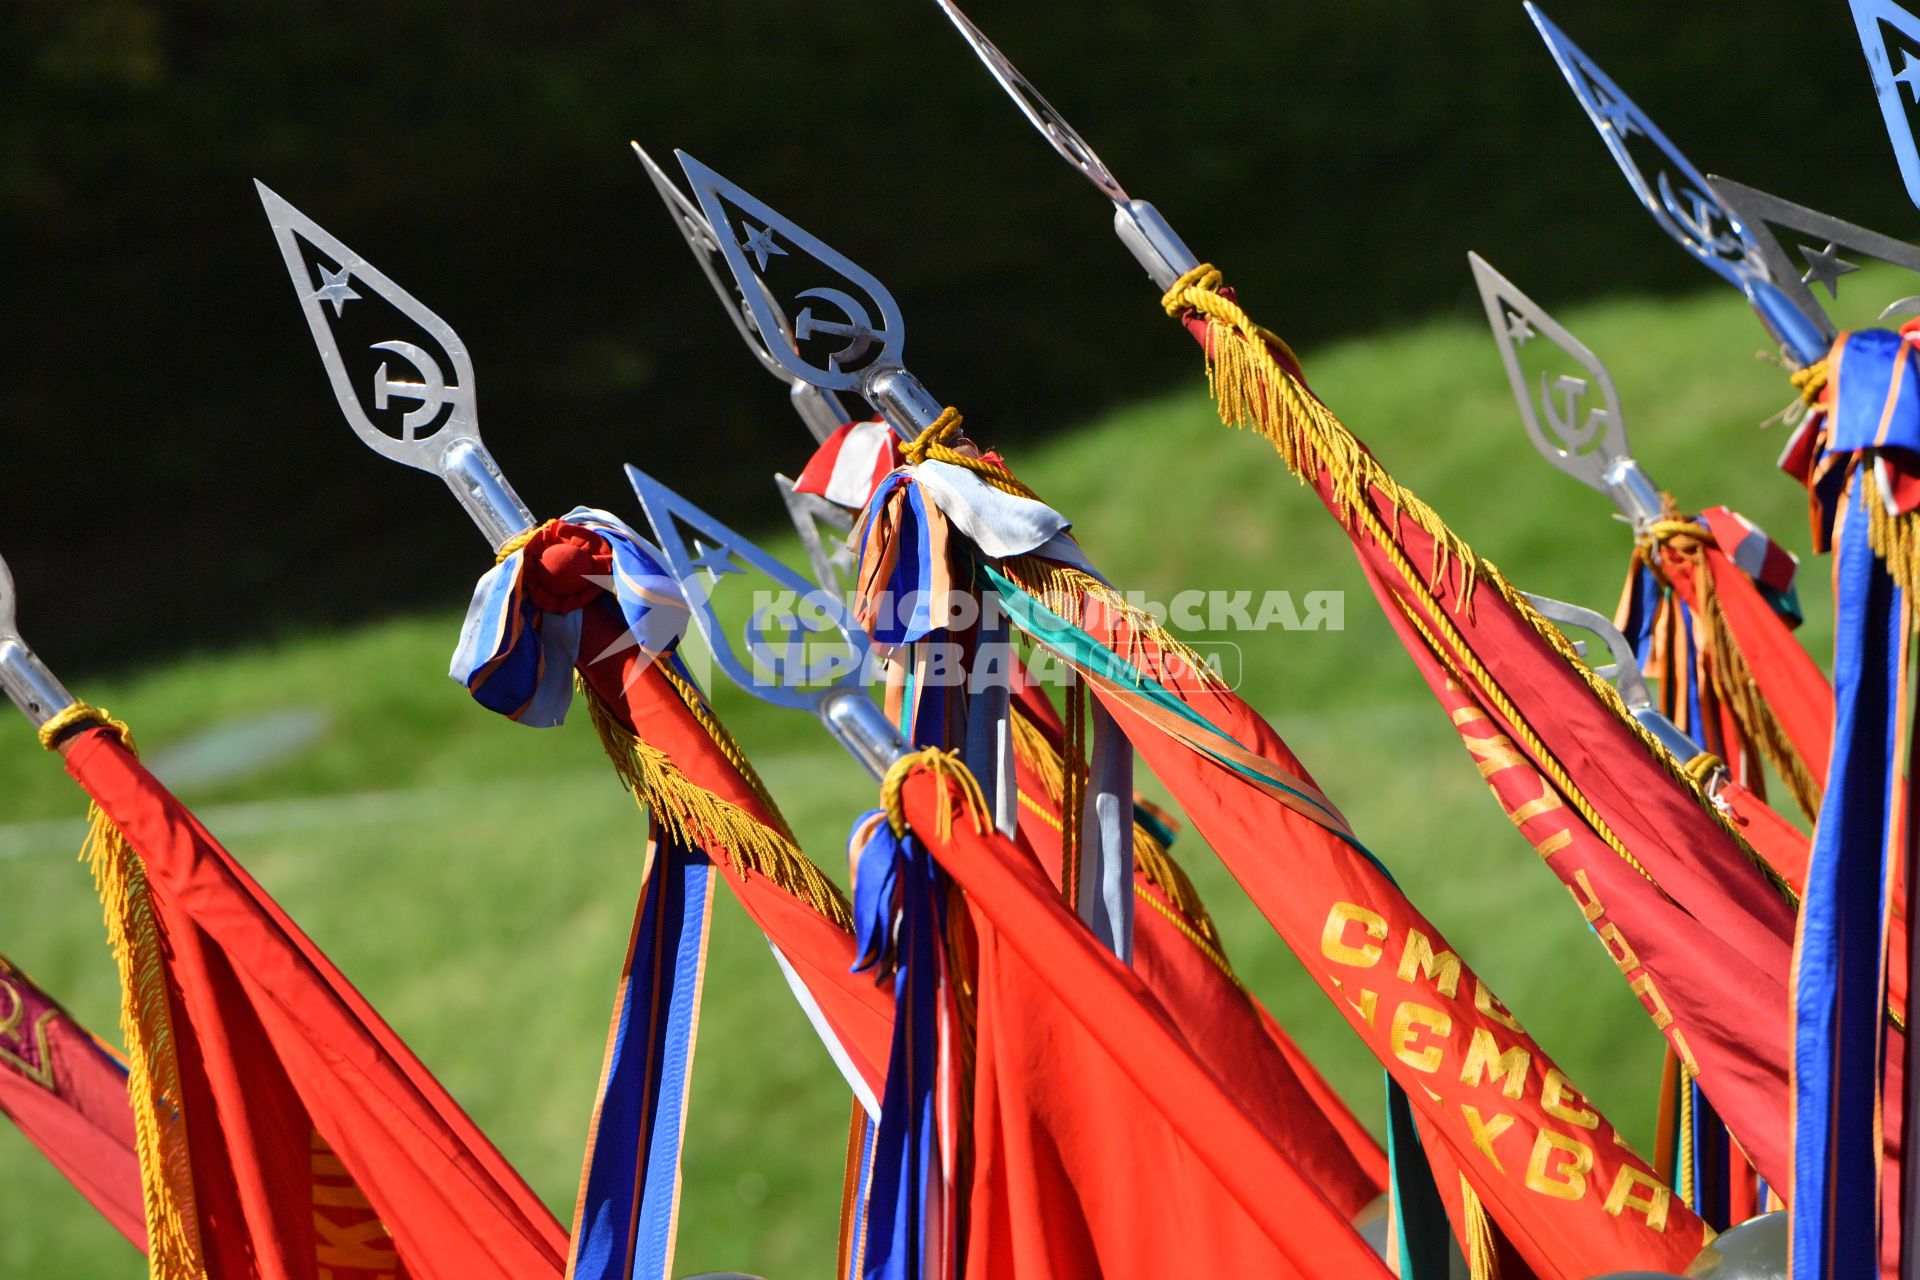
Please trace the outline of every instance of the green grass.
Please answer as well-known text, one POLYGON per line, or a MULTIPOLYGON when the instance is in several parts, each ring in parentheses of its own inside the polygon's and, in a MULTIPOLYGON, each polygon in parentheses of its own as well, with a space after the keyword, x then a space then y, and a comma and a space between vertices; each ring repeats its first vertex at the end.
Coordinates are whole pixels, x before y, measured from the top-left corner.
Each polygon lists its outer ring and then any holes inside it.
MULTIPOLYGON (((531 732, 484 712, 443 676, 458 618, 431 615, 88 681, 80 692, 129 720, 149 757, 221 720, 297 707, 323 710, 327 726, 310 748, 246 779, 192 787, 184 796, 398 1028, 563 1218, 570 1218, 579 1158, 641 864, 644 823, 612 779, 583 715, 559 731, 531 732)), ((1636 1139, 1650 1136, 1661 1043, 1558 885, 1504 820, 1374 605, 1339 531, 1259 439, 1221 428, 1204 393, 1197 353, 1192 384, 1067 434, 1017 460, 1026 479, 1076 521, 1083 543, 1119 584, 1165 598, 1181 588, 1344 590, 1345 629, 1244 636, 1244 692, 1269 715, 1407 890, 1596 1102, 1636 1139)), ((818 1274, 832 1251, 848 1099, 740 911, 723 894, 712 952, 687 1153, 678 1271, 742 1268, 776 1276, 818 1274)), ((1393 470, 1524 587, 1611 611, 1629 546, 1606 501, 1545 467, 1528 449, 1483 327, 1448 321, 1305 353, 1316 387, 1393 470)), ((1756 430, 1789 396, 1781 373, 1753 359, 1760 333, 1729 296, 1603 304, 1563 317, 1615 370, 1639 458, 1685 504, 1733 504, 1806 557, 1804 498, 1771 467, 1783 434, 1756 430)), ((1 819, 0 843, 0 946, 109 1038, 115 1033, 115 981, 86 872, 73 861, 83 800, 23 728, 0 741, 1 819)), ((1239 970, 1363 1114, 1378 1115, 1379 1070, 1221 868, 1190 836, 1177 849, 1212 904, 1239 970)), ((0 1273, 134 1277, 141 1263, 13 1131, 0 1126, 0 1273)), ((841 870, 846 826, 873 789, 808 718, 772 711, 725 687, 715 697, 818 861, 841 870)), ((139 629, 98 594, 26 602, 26 619, 56 608, 94 610, 102 626, 139 629)), ((1808 642, 1824 662, 1829 622, 1818 564, 1807 574, 1808 642)), ((971 406, 970 428, 992 441, 991 407, 971 406)), ((420 518, 460 519, 451 503, 420 518)))

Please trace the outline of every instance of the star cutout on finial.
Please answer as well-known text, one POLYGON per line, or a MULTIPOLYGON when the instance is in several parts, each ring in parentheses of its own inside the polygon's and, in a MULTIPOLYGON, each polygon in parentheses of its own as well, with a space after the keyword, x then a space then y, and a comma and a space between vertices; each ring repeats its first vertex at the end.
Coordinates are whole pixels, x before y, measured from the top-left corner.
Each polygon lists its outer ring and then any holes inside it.
POLYGON ((1524 315, 1516 311, 1509 311, 1507 315, 1506 328, 1506 336, 1513 346, 1518 347, 1523 346, 1536 335, 1536 331, 1524 315))
POLYGON ((743 223, 746 233, 746 237, 739 247, 744 251, 755 255, 758 269, 765 271, 770 255, 787 256, 787 251, 779 247, 774 239, 770 228, 755 228, 749 223, 743 223))
POLYGON ((1624 139, 1635 134, 1644 134, 1645 130, 1634 117, 1633 108, 1630 103, 1609 93, 1598 84, 1590 82, 1589 87, 1594 99, 1594 109, 1604 123, 1618 136, 1624 139))
POLYGON ((1817 283, 1827 289, 1831 298, 1837 300, 1837 283, 1840 277, 1860 270, 1859 266, 1840 257, 1837 246, 1830 241, 1824 250, 1816 250, 1804 244, 1798 247, 1809 266, 1801 282, 1810 286, 1817 283))
POLYGON ((362 298, 348 283, 351 273, 350 269, 343 268, 336 272, 321 267, 320 272, 325 283, 310 296, 312 300, 332 304, 337 319, 342 316, 346 302, 362 298))
POLYGON ((735 574, 745 572, 734 563, 731 550, 724 546, 710 546, 696 537, 694 541, 695 556, 689 567, 706 572, 711 582, 724 574, 735 574))
POLYGON ((1893 83, 1906 85, 1911 102, 1915 105, 1920 105, 1920 60, 1916 59, 1912 51, 1903 48, 1901 52, 1903 60, 1901 70, 1891 77, 1893 83))

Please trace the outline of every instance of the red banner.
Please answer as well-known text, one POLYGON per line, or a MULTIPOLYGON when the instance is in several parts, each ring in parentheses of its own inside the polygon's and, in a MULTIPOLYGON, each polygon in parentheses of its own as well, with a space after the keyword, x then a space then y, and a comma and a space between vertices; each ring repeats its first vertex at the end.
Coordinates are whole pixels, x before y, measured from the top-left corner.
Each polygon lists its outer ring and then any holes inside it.
POLYGON ((311 1280, 411 1276, 418 1280, 516 1280, 564 1273, 567 1237, 552 1215, 403 1042, 269 896, 107 729, 89 728, 65 740, 66 766, 140 857, 164 948, 164 979, 182 1095, 174 1101, 187 1136, 199 1250, 214 1279, 259 1275, 311 1280))
MULTIPOLYGON (((1133 700, 1097 682, 1093 686, 1153 771, 1352 1026, 1406 1091, 1422 1123, 1458 1166, 1522 1260, 1547 1280, 1581 1280, 1601 1269, 1681 1270, 1706 1241, 1706 1228, 1596 1110, 1375 863, 1337 831, 1164 729, 1133 700)), ((1305 769, 1266 722, 1231 691, 1189 681, 1177 696, 1246 752, 1313 788, 1305 769)), ((1150 651, 1141 658, 1145 669, 1165 669, 1150 651)), ((1127 644, 1142 650, 1149 642, 1136 635, 1127 644)), ((1112 648, 1116 636, 1095 634, 1112 648)))
POLYGON ((0 1109, 121 1234, 144 1252, 146 1236, 141 1180, 124 1064, 22 973, 0 955, 0 1109))
MULTIPOLYGON (((1260 1002, 1237 982, 1217 939, 1205 936, 1211 921, 1194 918, 1198 897, 1182 882, 1181 902, 1135 861, 1134 968, 1193 1051, 1253 1111, 1263 1130, 1348 1219, 1379 1195, 1386 1185, 1387 1163, 1379 1144, 1260 1002)), ((1031 851, 1058 886, 1061 856, 1058 808, 1047 782, 1019 761, 1020 825, 1018 844, 1031 851)), ((1041 694, 1022 690, 1016 704, 1057 748, 1060 725, 1041 694)))
MULTIPOLYGON (((1649 1010, 1665 1032, 1677 1029, 1701 1067, 1700 1084, 1770 1179, 1789 1195, 1787 1166, 1779 1120, 1787 1111, 1788 1026, 1786 996, 1795 913, 1724 819, 1631 722, 1610 692, 1555 643, 1557 633, 1523 613, 1524 601, 1412 493, 1398 486, 1304 385, 1290 356, 1217 289, 1205 284, 1170 294, 1169 303, 1214 363, 1224 416, 1258 425, 1346 529, 1381 604, 1438 696, 1452 679, 1551 788, 1539 801, 1560 806, 1607 850, 1613 883, 1601 905, 1666 1001, 1666 1011, 1649 1010), (1750 1008, 1727 1009, 1728 992, 1754 990, 1760 996, 1750 1008), (1733 985, 1700 989, 1707 973, 1727 975, 1733 985)), ((1589 910, 1570 859, 1545 859, 1589 910)), ((1601 872, 1598 856, 1586 869, 1590 878, 1601 872)))
POLYGON ((1385 1267, 1308 1175, 1282 1153, 1232 1091, 1197 1058, 1138 976, 1097 945, 1032 858, 990 830, 976 829, 952 784, 919 765, 908 774, 901 794, 907 820, 964 892, 978 938, 975 1140, 967 1265, 970 1276, 1093 1275, 1159 1280, 1170 1275, 1386 1276, 1385 1267))

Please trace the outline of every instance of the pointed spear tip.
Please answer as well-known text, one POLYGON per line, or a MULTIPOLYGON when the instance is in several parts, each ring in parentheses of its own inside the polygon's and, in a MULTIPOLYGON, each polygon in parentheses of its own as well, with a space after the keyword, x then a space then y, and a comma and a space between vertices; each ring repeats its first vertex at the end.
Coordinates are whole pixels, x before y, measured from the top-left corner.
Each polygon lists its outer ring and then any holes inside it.
POLYGON ((1558 59, 1562 46, 1571 47, 1571 43, 1557 25, 1549 19, 1542 9, 1531 0, 1524 0, 1523 9, 1558 59))
POLYGON ((664 183, 671 185, 671 181, 661 167, 636 140, 629 143, 637 158, 657 187, 664 183))
POLYGON ((1486 259, 1477 253, 1470 251, 1468 257, 1471 270, 1483 293, 1490 288, 1496 291, 1504 291, 1518 292, 1504 276, 1486 259))

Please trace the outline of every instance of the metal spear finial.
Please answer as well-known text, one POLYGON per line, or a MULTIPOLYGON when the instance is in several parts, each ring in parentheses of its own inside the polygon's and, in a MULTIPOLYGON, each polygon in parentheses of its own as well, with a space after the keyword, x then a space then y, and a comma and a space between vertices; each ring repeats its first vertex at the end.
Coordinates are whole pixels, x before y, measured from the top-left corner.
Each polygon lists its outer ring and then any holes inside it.
POLYGON ((1131 198, 1094 151, 1012 63, 951 0, 935 1, 1020 110, 1067 162, 1103 192, 1114 204, 1114 231, 1160 289, 1169 289, 1179 278, 1200 265, 1198 259, 1150 202, 1131 198))
POLYGON ((9 566, 0 558, 0 687, 37 729, 74 703, 75 699, 22 639, 17 630, 15 585, 9 566))
POLYGON ((505 479, 479 436, 471 359, 456 332, 435 313, 264 184, 255 183, 343 415, 365 444, 390 460, 440 475, 496 548, 534 523, 530 512, 505 479), (410 335, 365 344, 342 333, 365 329, 366 309, 383 307, 374 323, 382 336, 398 329, 410 335), (387 353, 363 385, 349 366, 349 351, 356 366, 369 363, 364 351, 387 353), (409 339, 424 338, 434 349, 409 339))

